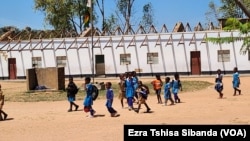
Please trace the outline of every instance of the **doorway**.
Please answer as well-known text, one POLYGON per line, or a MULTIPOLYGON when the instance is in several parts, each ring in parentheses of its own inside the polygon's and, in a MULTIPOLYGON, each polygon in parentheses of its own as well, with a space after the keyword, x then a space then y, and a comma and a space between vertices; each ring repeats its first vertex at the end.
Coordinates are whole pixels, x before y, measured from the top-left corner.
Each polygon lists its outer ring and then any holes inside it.
POLYGON ((16 62, 16 58, 8 58, 8 67, 9 79, 17 79, 17 75, 16 72, 17 74, 16 62))
POLYGON ((191 74, 194 75, 200 75, 201 73, 201 66, 200 55, 200 51, 191 51, 191 56, 190 54, 191 58, 191 74))
POLYGON ((105 58, 104 57, 106 56, 102 55, 95 55, 95 62, 96 66, 95 64, 96 75, 105 75, 105 58))

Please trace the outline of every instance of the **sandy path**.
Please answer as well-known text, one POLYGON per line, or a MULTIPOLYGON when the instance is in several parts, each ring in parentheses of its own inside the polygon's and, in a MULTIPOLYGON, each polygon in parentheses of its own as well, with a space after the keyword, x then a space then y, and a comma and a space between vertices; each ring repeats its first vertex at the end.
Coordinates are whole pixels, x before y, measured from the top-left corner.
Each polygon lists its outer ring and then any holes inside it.
MULTIPOLYGON (((172 106, 163 106, 157 103, 155 95, 149 96, 148 103, 153 113, 142 113, 145 109, 144 105, 138 114, 127 109, 122 109, 118 100, 119 99, 115 99, 113 106, 120 114, 122 116, 115 118, 111 118, 106 109, 105 104, 105 100, 98 100, 94 102, 94 107, 97 112, 95 118, 88 118, 80 107, 79 111, 69 113, 67 112, 68 106, 68 101, 50 102, 23 103, 21 102, 6 102, 4 109, 9 115, 8 120, 0 122, 0 126, 1 130, 0 135, 1 140, 8 141, 24 140, 27 141, 54 141, 58 140, 63 141, 123 141, 123 125, 126 124, 250 124, 250 89, 249 85, 250 81, 249 77, 241 77, 241 83, 242 95, 238 96, 233 96, 233 90, 231 84, 232 77, 224 77, 224 91, 225 99, 218 99, 218 95, 212 86, 204 90, 178 94, 183 102, 172 106)), ((204 80, 212 82, 214 81, 214 77, 195 77, 193 78, 182 78, 182 80, 204 80)), ((80 100, 75 102, 82 105, 82 100, 80 100)), ((0 82, 3 85, 8 85, 3 82, 0 82)), ((107 79, 102 80, 107 82, 107 79)))

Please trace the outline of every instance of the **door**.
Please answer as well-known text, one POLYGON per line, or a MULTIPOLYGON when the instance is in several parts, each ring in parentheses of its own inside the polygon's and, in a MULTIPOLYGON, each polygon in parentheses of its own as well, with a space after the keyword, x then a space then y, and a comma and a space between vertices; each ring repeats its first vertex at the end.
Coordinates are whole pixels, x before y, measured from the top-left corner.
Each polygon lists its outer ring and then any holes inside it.
POLYGON ((9 79, 16 79, 17 77, 17 73, 16 75, 17 70, 16 65, 16 58, 8 58, 8 67, 9 79))
POLYGON ((96 66, 95 64, 96 75, 105 75, 105 62, 104 55, 95 55, 95 60, 96 64, 95 62, 96 66))
POLYGON ((200 51, 192 51, 190 57, 191 55, 191 74, 194 75, 200 75, 201 73, 201 68, 200 55, 200 51))

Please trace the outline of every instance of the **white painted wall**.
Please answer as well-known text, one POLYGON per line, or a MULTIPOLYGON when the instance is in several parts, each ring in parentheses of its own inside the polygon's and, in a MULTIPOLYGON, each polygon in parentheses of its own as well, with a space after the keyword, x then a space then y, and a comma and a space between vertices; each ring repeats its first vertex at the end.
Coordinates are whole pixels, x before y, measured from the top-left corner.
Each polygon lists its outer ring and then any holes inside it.
MULTIPOLYGON (((168 33, 140 35, 107 36, 93 37, 93 50, 95 55, 105 55, 105 70, 106 74, 117 74, 138 69, 142 69, 144 73, 159 73, 182 72, 191 72, 191 51, 200 51, 201 55, 201 72, 215 71, 219 68, 226 71, 232 71, 233 67, 238 66, 238 70, 250 70, 250 62, 248 59, 248 55, 241 55, 240 52, 242 41, 238 41, 234 43, 226 44, 214 44, 210 42, 203 42, 205 37, 223 37, 238 36, 238 32, 223 32, 215 31, 213 32, 210 31, 206 32, 196 32, 174 33, 168 33), (218 62, 217 53, 219 49, 226 50, 230 50, 230 62, 218 62), (159 62, 158 64, 147 64, 147 52, 158 52, 159 62), (127 65, 120 65, 120 55, 125 53, 131 53, 131 64, 127 65)), ((26 76, 26 69, 32 68, 32 57, 42 57, 42 67, 56 67, 56 56, 67 56, 67 64, 65 68, 65 74, 68 75, 92 74, 92 45, 91 38, 83 37, 79 38, 51 39, 37 40, 16 42, 5 43, 7 42, 0 42, 0 47, 1 51, 8 51, 8 58, 16 58, 17 72, 17 76, 26 76)), ((8 77, 8 63, 1 54, 0 77, 8 77)))

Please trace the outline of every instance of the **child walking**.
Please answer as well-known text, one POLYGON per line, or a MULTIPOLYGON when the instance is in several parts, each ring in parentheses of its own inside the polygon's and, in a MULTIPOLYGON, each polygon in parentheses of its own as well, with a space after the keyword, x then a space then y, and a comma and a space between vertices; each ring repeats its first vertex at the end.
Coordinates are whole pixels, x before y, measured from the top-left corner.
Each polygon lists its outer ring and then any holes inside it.
POLYGON ((149 92, 149 90, 148 86, 145 85, 141 82, 143 81, 138 81, 138 88, 136 89, 136 93, 138 97, 138 107, 139 108, 135 109, 135 112, 139 113, 140 107, 141 109, 141 104, 144 104, 147 110, 146 111, 146 112, 150 112, 150 110, 151 110, 146 102, 149 92))
POLYGON ((129 71, 128 77, 125 82, 125 90, 128 106, 129 111, 130 111, 134 109, 133 104, 134 95, 135 93, 133 80, 131 71, 130 73, 129 71))
POLYGON ((112 83, 110 82, 106 82, 105 86, 106 88, 106 97, 107 101, 106 102, 106 106, 108 110, 108 111, 111 115, 111 117, 116 117, 120 115, 116 113, 118 112, 112 107, 114 95, 113 89, 110 87, 112 87, 112 83))
POLYGON ((172 80, 172 85, 171 83, 172 87, 172 92, 174 95, 175 104, 176 103, 180 103, 181 102, 179 96, 178 95, 181 84, 180 82, 180 78, 178 73, 175 73, 174 76, 174 80, 172 80))
POLYGON ((238 68, 236 67, 234 67, 233 72, 233 82, 232 80, 234 91, 234 96, 236 96, 236 93, 237 91, 240 96, 241 94, 241 90, 239 89, 240 81, 240 77, 238 72, 238 68))
POLYGON ((120 79, 118 84, 119 86, 119 96, 118 97, 120 100, 122 108, 124 108, 124 104, 123 100, 126 99, 125 92, 125 81, 126 79, 124 74, 120 74, 119 77, 120 79))
POLYGON ((161 79, 160 75, 157 74, 155 77, 157 78, 150 83, 152 84, 154 89, 157 96, 158 104, 162 104, 161 93, 161 88, 163 85, 163 83, 161 79))
POLYGON ((164 91, 164 95, 165 101, 164 105, 167 106, 168 99, 169 101, 170 99, 171 104, 169 105, 174 105, 174 101, 172 97, 170 89, 171 89, 170 77, 166 77, 165 80, 164 91))
POLYGON ((0 121, 5 120, 7 119, 8 115, 8 114, 3 111, 4 100, 4 96, 3 92, 1 88, 1 83, 0 85, 0 121), (2 116, 3 113, 3 118, 2 116))
MULTIPOLYGON (((135 90, 138 88, 138 80, 139 82, 136 71, 132 71, 131 73, 132 73, 133 84, 134 90, 135 90)), ((136 91, 135 91, 134 91, 134 95, 133 102, 139 103, 138 102, 138 97, 136 93, 136 91)))
POLYGON ((72 112, 72 108, 73 106, 75 107, 75 111, 77 111, 79 107, 79 105, 78 105, 74 102, 75 100, 76 92, 78 88, 77 87, 73 80, 73 78, 71 75, 69 78, 69 82, 66 89, 67 90, 67 94, 68 100, 70 104, 70 108, 69 108, 68 112, 72 112))
POLYGON ((219 68, 217 71, 216 79, 215 77, 215 81, 216 85, 215 83, 215 89, 219 94, 219 98, 223 98, 223 92, 222 94, 223 86, 222 80, 223 78, 223 74, 222 76, 221 71, 219 68))
POLYGON ((86 77, 85 80, 85 84, 86 96, 83 102, 84 108, 84 110, 87 114, 88 112, 90 113, 89 117, 92 118, 94 117, 95 111, 92 106, 93 104, 92 92, 94 91, 93 84, 90 83, 91 79, 90 77, 86 77))

